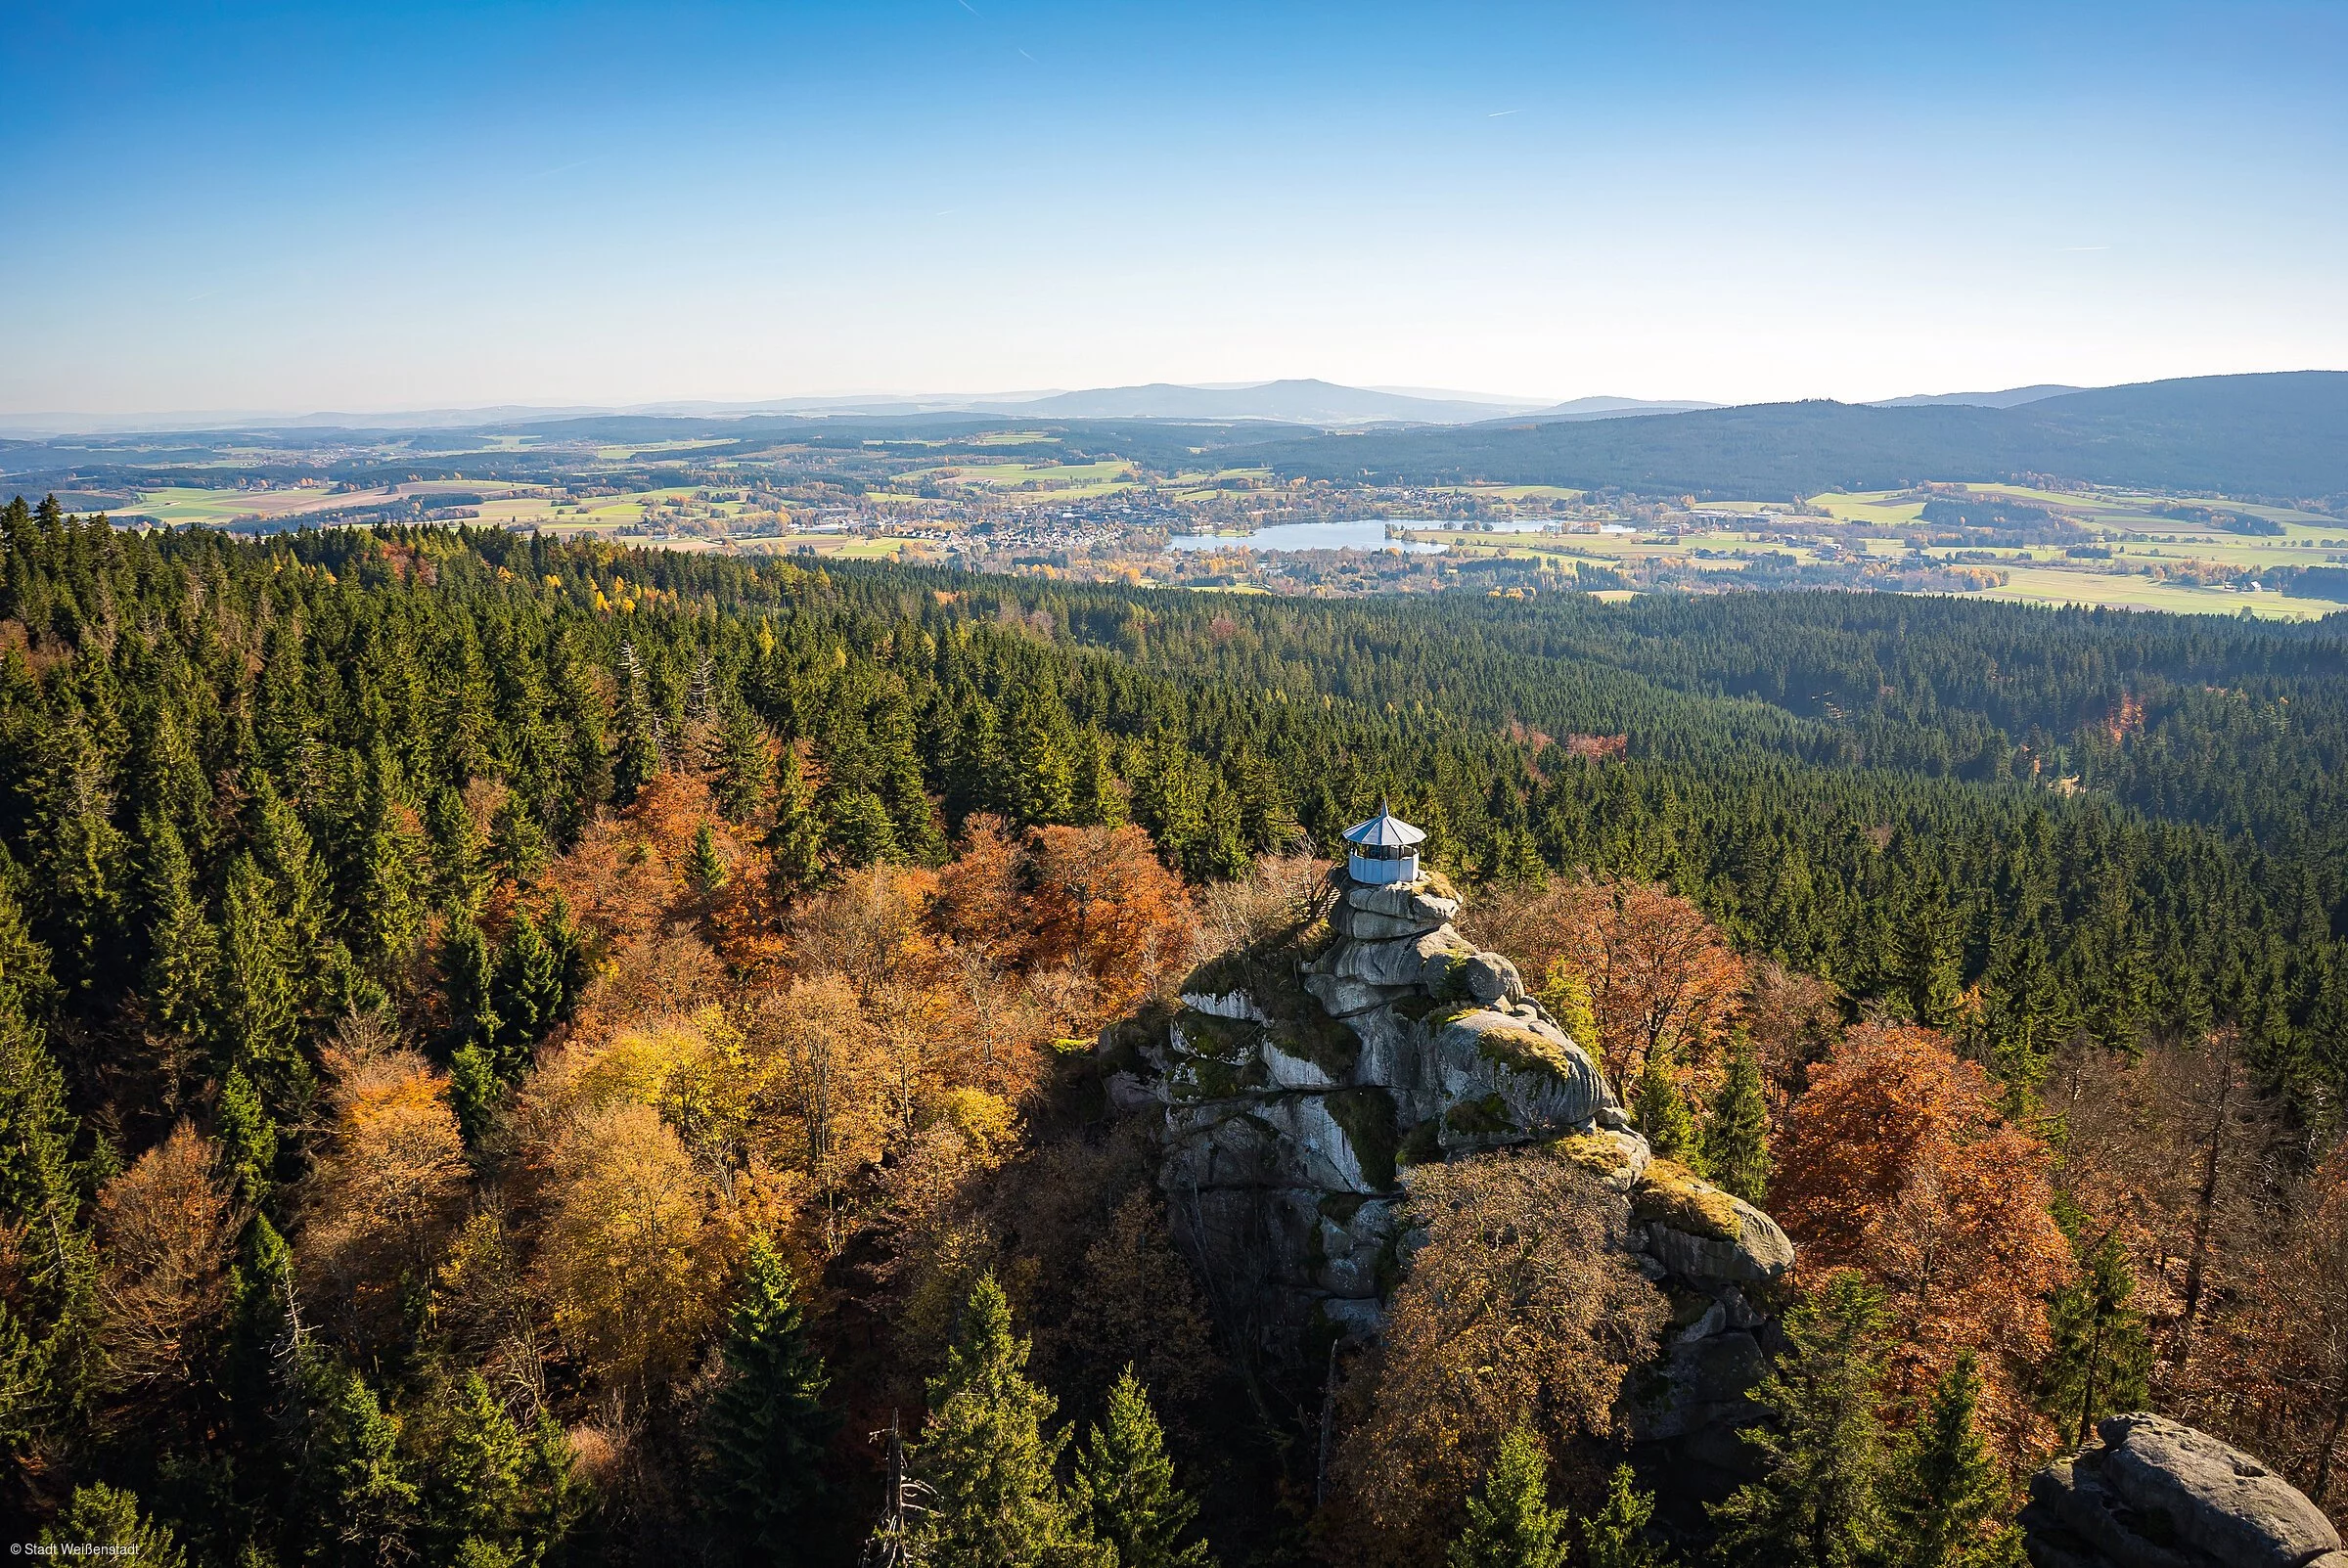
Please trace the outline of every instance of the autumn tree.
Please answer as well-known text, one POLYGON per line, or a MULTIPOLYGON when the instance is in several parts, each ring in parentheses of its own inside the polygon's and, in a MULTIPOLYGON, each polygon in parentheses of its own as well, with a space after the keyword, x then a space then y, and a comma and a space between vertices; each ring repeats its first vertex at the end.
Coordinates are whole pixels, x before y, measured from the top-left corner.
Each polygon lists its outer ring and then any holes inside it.
POLYGON ((1538 1153, 1499 1153, 1415 1172, 1409 1213, 1428 1235, 1394 1297, 1366 1415, 1345 1438, 1332 1468, 1366 1524, 1398 1554, 1434 1549, 1509 1428, 1525 1425, 1552 1448, 1608 1432, 1625 1369, 1644 1364, 1669 1312, 1660 1295, 1630 1264, 1619 1240, 1628 1216, 1619 1200, 1572 1164, 1538 1153))
POLYGON ((184 1122, 101 1189, 95 1205, 101 1263, 98 1297, 103 1317, 102 1342, 112 1377, 143 1394, 171 1397, 194 1383, 198 1358, 216 1330, 226 1308, 228 1268, 243 1217, 212 1174, 213 1149, 184 1122))
POLYGON ((1983 1415, 2006 1456, 2018 1459, 2047 1439, 2027 1393, 2029 1370, 2047 1347, 2046 1297, 2071 1277, 2070 1249, 2051 1216, 2053 1156, 2042 1141, 2000 1120, 1996 1091, 1977 1065, 1958 1059, 1937 1034, 1908 1026, 1872 1026, 1852 1031, 1820 1068, 1790 1117, 1772 1191, 1773 1211, 1801 1246, 1806 1267, 1860 1270, 1880 1291, 1893 1329, 1888 1393, 1903 1406, 1919 1401, 1964 1351, 1980 1357, 1983 1415))

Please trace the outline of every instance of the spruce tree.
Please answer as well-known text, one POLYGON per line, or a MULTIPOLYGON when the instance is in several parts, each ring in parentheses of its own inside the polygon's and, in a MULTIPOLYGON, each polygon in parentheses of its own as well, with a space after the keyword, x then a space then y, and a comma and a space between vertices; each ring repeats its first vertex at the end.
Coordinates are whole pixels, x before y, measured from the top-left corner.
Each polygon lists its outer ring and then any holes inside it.
POLYGON ((861 869, 896 859, 898 851, 894 824, 880 798, 871 790, 853 788, 830 793, 823 803, 825 848, 829 856, 847 869, 861 869))
POLYGON ((308 1071, 298 1053, 298 1025, 291 934, 277 912, 276 892, 249 854, 240 854, 230 865, 223 901, 223 933, 218 1003, 218 1038, 223 1069, 241 1069, 270 1107, 286 1105, 307 1083, 308 1071))
POLYGON ((1878 1412, 1885 1315, 1879 1296, 1857 1271, 1835 1272, 1815 1296, 1795 1307, 1783 1322, 1788 1347, 1750 1396, 1772 1415, 1768 1423, 1743 1430, 1764 1474, 1710 1509, 1724 1560, 1744 1568, 1859 1568, 1881 1538, 1877 1487, 1884 1455, 1878 1412))
POLYGON ((39 787, 36 883, 42 890, 46 939, 55 975, 69 992, 93 989, 111 973, 122 944, 128 853, 122 835, 111 822, 112 801, 105 790, 106 759, 81 723, 74 722, 51 732, 49 763, 39 787))
POLYGON ((487 939, 469 916, 453 917, 441 937, 438 965, 448 1017, 445 1045, 451 1054, 468 1047, 493 1048, 502 1027, 494 1006, 495 964, 487 939))
POLYGON ((1044 699, 1023 689, 1012 706, 1007 748, 1015 818, 1023 825, 1036 826, 1067 823, 1073 811, 1073 781, 1069 759, 1049 723, 1044 699))
POLYGON ((2097 1419, 2116 1411, 2142 1408, 2147 1399, 2152 1351, 2150 1335, 2143 1315, 2131 1307, 2136 1282, 2117 1237, 2106 1233, 2081 1255, 2079 1277, 2054 1294, 2049 1303, 2048 1320, 2052 1342, 2041 1366, 2041 1404, 2080 1445, 2086 1443, 2097 1419))
POLYGON ((1548 1504, 1547 1457, 1537 1436, 1520 1426, 1506 1434, 1476 1492, 1467 1501, 1468 1525, 1446 1551, 1446 1568, 1564 1568, 1567 1559, 1566 1513, 1548 1504))
POLYGON ((221 1150, 221 1158, 242 1202, 257 1205, 269 1192, 279 1145, 278 1129, 242 1067, 231 1067, 222 1079, 214 1118, 213 1136, 221 1150))
POLYGON ((1703 1166, 1708 1179, 1732 1194, 1757 1206, 1765 1202, 1770 1164, 1766 1103, 1757 1056, 1746 1032, 1740 1027, 1732 1035, 1728 1071, 1711 1103, 1701 1136, 1703 1166))
POLYGON ((586 949, 586 940, 573 919, 566 900, 559 889, 551 895, 540 931, 553 958, 557 981, 552 1017, 559 1022, 568 1017, 592 976, 592 963, 586 949))
POLYGON ((726 868, 718 851, 713 830, 709 823, 703 822, 698 827, 693 842, 687 869, 688 876, 696 890, 704 896, 712 895, 722 887, 726 879, 726 868))
POLYGON ((135 1559, 139 1564, 167 1568, 186 1568, 186 1553, 169 1528, 142 1512, 136 1495, 101 1482, 76 1488, 54 1523, 42 1531, 41 1544, 53 1547, 106 1548, 97 1554, 115 1560, 135 1559))
POLYGON ((1659 1042, 1648 1053, 1634 1091, 1634 1108, 1640 1129, 1656 1156, 1678 1161, 1702 1174, 1702 1155, 1696 1142, 1694 1124, 1675 1075, 1668 1048, 1659 1042))
POLYGON ((1648 1528, 1654 1509, 1654 1494, 1639 1491, 1631 1466, 1618 1465, 1611 1475, 1607 1500, 1600 1511, 1582 1520, 1580 1528, 1585 1549, 1584 1568, 1667 1568, 1671 1557, 1648 1539, 1648 1528))
POLYGON ((719 744, 713 791, 717 804, 730 822, 745 823, 755 817, 765 804, 771 768, 765 732, 746 708, 738 702, 729 708, 719 744))
POLYGON ((256 788, 253 855, 259 869, 276 894, 277 911, 289 938, 294 1005, 299 1012, 315 1012, 334 940, 331 881, 298 812, 264 776, 256 788))
POLYGON ((141 988, 147 1004, 150 1023, 158 1035, 180 1046, 193 1046, 207 1033, 219 956, 217 936, 192 887, 192 872, 180 835, 167 818, 149 816, 142 823, 143 849, 148 863, 146 900, 150 950, 141 988))
POLYGON ((829 1380, 822 1362, 808 1344, 803 1312, 790 1269, 765 1235, 750 1243, 721 1350, 727 1377, 710 1399, 700 1424, 705 1447, 700 1487, 716 1527, 737 1562, 746 1565, 783 1565, 812 1560, 807 1547, 807 1521, 821 1495, 820 1460, 838 1420, 821 1402, 829 1380))
POLYGON ((1057 1402, 1023 1374, 1030 1347, 1012 1333, 1009 1304, 991 1273, 981 1276, 970 1296, 943 1372, 928 1381, 929 1414, 913 1457, 916 1475, 930 1488, 929 1510, 916 1531, 914 1559, 927 1568, 1049 1568, 1106 1559, 1090 1551, 1061 1494, 1054 1470, 1067 1434, 1047 1431, 1057 1402))
POLYGON ((499 1025, 496 1041, 500 1077, 515 1079, 532 1051, 558 1023, 564 998, 560 961, 527 909, 518 908, 494 974, 493 1007, 499 1025))
POLYGON ((1595 1058, 1600 1051, 1592 993, 1586 977, 1578 966, 1561 958, 1553 963, 1544 978, 1537 998, 1553 1019, 1574 1042, 1595 1058))
POLYGON ((288 1448, 295 1456, 293 1503, 288 1519, 304 1539, 310 1557, 348 1561, 364 1549, 370 1556, 401 1547, 414 1523, 420 1493, 399 1459, 397 1422, 384 1409, 362 1374, 313 1349, 303 1349, 294 1374, 286 1411, 288 1448))
POLYGON ((823 831, 795 746, 786 743, 781 747, 775 763, 774 817, 767 837, 770 887, 778 902, 820 887, 823 880, 823 831))
POLYGON ((428 805, 426 822, 430 852, 433 889, 444 907, 469 917, 478 908, 490 874, 488 845, 462 797, 454 788, 443 787, 433 793, 428 805))
POLYGON ((1982 1384, 1975 1357, 1967 1350, 1940 1380, 1912 1427, 1896 1445, 1881 1490, 1886 1542, 1896 1543, 1904 1568, 2005 1568, 2018 1556, 2018 1533, 2009 1521, 2009 1500, 2006 1479, 1975 1423, 1982 1384))
MULTIPOLYGON (((79 1127, 68 1106, 65 1082, 38 1030, 21 1011, 17 985, 0 985, 0 1232, 17 1237, 14 1300, 0 1305, 0 1377, 6 1378, 0 1427, 16 1444, 29 1443, 41 1430, 70 1422, 97 1376, 96 1255, 81 1222, 81 1194, 70 1151, 79 1127)), ((26 974, 23 989, 36 989, 39 976, 26 974)))
POLYGON ((1208 1568, 1213 1560, 1204 1542, 1183 1543, 1198 1503, 1176 1486, 1171 1459, 1165 1453, 1163 1432, 1143 1385, 1129 1364, 1108 1393, 1104 1421, 1093 1426, 1077 1454, 1068 1505, 1097 1541, 1114 1548, 1117 1568, 1208 1568))
POLYGON ((519 789, 509 788, 492 815, 488 858, 499 873, 519 887, 531 886, 546 865, 547 853, 544 829, 537 811, 519 789))
POLYGON ((477 1371, 470 1371, 445 1394, 432 1425, 419 1489, 423 1534, 429 1554, 455 1560, 469 1543, 510 1552, 519 1532, 524 1474, 529 1458, 529 1445, 477 1371))
POLYGON ((1113 768, 1108 739, 1096 730, 1088 730, 1077 747, 1072 785, 1072 822, 1080 826, 1118 827, 1128 819, 1126 801, 1113 768))
POLYGON ((274 1403, 280 1358, 291 1353, 294 1302, 292 1250, 264 1212, 255 1212, 248 1222, 229 1278, 226 1352, 227 1382, 233 1416, 250 1437, 258 1432, 274 1403))

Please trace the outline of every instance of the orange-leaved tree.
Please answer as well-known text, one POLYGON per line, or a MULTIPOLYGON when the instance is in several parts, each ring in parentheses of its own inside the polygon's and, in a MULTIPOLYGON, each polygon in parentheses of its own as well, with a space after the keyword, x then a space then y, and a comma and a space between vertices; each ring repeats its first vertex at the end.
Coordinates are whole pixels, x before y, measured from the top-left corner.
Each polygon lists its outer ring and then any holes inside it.
POLYGON ((2043 1141, 2000 1119, 1996 1088, 1977 1064, 1958 1058, 1939 1032, 1911 1026, 1870 1025, 1851 1030, 1828 1060, 1811 1070, 1809 1090, 1792 1109, 1771 1187, 1772 1210, 1797 1240, 1804 1277, 1856 1267, 1883 1291, 1892 1322, 1889 1392, 1897 1403, 1920 1401, 1965 1350, 1978 1353, 1984 1379, 1981 1416, 2010 1463, 2051 1446, 2054 1434, 2024 1395, 2028 1369, 2048 1344, 2045 1296, 2070 1277, 2070 1248, 2051 1217, 2053 1156, 2043 1141))

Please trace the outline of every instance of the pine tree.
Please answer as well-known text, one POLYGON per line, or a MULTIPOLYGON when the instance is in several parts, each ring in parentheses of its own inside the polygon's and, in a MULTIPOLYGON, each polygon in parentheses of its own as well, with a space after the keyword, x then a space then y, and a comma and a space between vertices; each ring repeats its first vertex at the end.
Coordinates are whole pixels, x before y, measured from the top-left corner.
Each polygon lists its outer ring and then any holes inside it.
POLYGON ((727 876, 725 865, 718 851, 713 829, 708 822, 703 822, 698 827, 692 846, 687 871, 693 886, 705 897, 714 893, 723 886, 727 876))
POLYGON ((1634 1090, 1634 1109, 1640 1129, 1656 1156, 1678 1161, 1703 1175, 1701 1151, 1697 1145, 1693 1122, 1676 1077, 1668 1048, 1659 1043, 1649 1051, 1634 1090))
POLYGON ((780 902, 819 887, 823 880, 823 831, 795 746, 787 743, 781 747, 775 764, 774 816, 767 837, 770 888, 780 902))
POLYGON ((2080 1275, 2051 1297, 2047 1314, 2052 1342, 2041 1367, 2041 1404, 2083 1445, 2098 1418, 2116 1411, 2143 1408, 2148 1397, 2147 1380, 2152 1358, 2151 1339, 2143 1316, 2129 1305, 2135 1290, 2134 1277, 2115 1235, 2105 1234, 2080 1258, 2080 1275))
POLYGON ((185 1568, 187 1556, 171 1530, 143 1513, 135 1494, 101 1483, 77 1487, 55 1522, 43 1531, 40 1540, 48 1547, 108 1548, 99 1554, 117 1560, 130 1559, 163 1568, 185 1568))
POLYGON ((930 1411, 913 1459, 917 1473, 931 1489, 928 1511, 916 1533, 914 1559, 928 1568, 1039 1568, 1096 1560, 1065 1506, 1054 1471, 1067 1435, 1046 1431, 1057 1402, 1023 1375, 1030 1347, 1012 1333, 1009 1304, 991 1273, 981 1276, 970 1296, 943 1372, 928 1382, 930 1411))
POLYGON ((1142 1384, 1129 1364, 1109 1392, 1104 1421, 1092 1427, 1076 1457, 1074 1481, 1069 1491, 1069 1509, 1098 1541, 1114 1548, 1117 1568, 1209 1568, 1213 1560, 1204 1542, 1181 1543, 1197 1511, 1197 1502, 1176 1486, 1171 1459, 1165 1453, 1163 1431, 1142 1384))
POLYGON ((222 1080, 214 1119, 214 1137, 221 1149, 221 1158, 242 1202, 258 1205, 270 1189, 279 1144, 279 1132, 248 1076, 240 1067, 231 1067, 222 1080))
POLYGON ((1981 1387, 1977 1361, 1967 1350, 1939 1381, 1915 1423, 1896 1446, 1881 1489, 1886 1542, 1896 1542, 1906 1568, 2001 1568, 2017 1557, 2018 1534, 2008 1520, 2009 1501, 2006 1478, 1975 1424, 1981 1387))
POLYGON ((1536 1435, 1520 1426, 1506 1434, 1475 1494, 1467 1501, 1468 1526, 1446 1550, 1446 1568, 1564 1568, 1567 1558, 1566 1514, 1548 1504, 1547 1457, 1536 1435))
POLYGON ((1648 1528, 1655 1507, 1654 1494, 1639 1491, 1631 1466, 1618 1464, 1611 1476, 1607 1501, 1598 1512, 1583 1520, 1580 1527, 1585 1548, 1584 1568, 1668 1568, 1671 1558, 1648 1538, 1648 1528))
POLYGON ((502 1026, 494 1006, 495 964, 486 937, 468 916, 454 917, 441 937, 438 964, 449 1021, 445 1044, 451 1054, 467 1047, 494 1048, 502 1026))
POLYGON ((1784 1322, 1788 1346, 1750 1397, 1773 1415, 1769 1424, 1745 1429, 1741 1436, 1756 1451, 1763 1479, 1744 1485, 1711 1510, 1724 1559, 1744 1568, 1859 1568, 1880 1538, 1877 1487, 1883 1456, 1877 1394, 1885 1356, 1881 1336, 1885 1316, 1879 1296, 1855 1270, 1830 1276, 1815 1296, 1792 1309, 1784 1322))
POLYGON ((1770 1165, 1766 1101, 1757 1055, 1745 1031, 1740 1027, 1732 1035, 1728 1071, 1713 1099, 1701 1135, 1703 1167, 1709 1180, 1736 1196, 1760 1207, 1765 1201, 1770 1165))
POLYGON ((705 1450, 700 1488, 718 1527, 740 1564, 780 1565, 808 1561, 806 1523, 822 1490, 818 1465, 838 1418, 821 1403, 829 1381, 822 1363, 807 1342, 803 1312, 790 1269, 767 1237, 759 1235, 750 1244, 722 1348, 727 1378, 710 1399, 701 1422, 705 1450))
POLYGON ((771 768, 765 732, 747 708, 738 703, 729 708, 719 746, 713 792, 719 808, 732 823, 745 823, 755 817, 765 804, 771 768))

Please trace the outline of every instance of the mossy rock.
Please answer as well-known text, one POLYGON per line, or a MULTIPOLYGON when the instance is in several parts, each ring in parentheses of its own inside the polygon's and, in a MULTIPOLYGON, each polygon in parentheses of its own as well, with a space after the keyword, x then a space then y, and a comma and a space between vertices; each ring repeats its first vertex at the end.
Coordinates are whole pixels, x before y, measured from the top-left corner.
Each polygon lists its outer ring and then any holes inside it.
POLYGON ((1482 1009, 1481 1005, 1473 1002, 1443 1004, 1431 999, 1426 999, 1421 1017, 1429 1032, 1436 1032, 1482 1009))
POLYGON ((1490 1094, 1471 1100, 1462 1100, 1444 1113, 1443 1125, 1453 1132, 1469 1138, 1513 1134, 1520 1131, 1509 1113, 1506 1098, 1498 1094, 1490 1094))
POLYGON ((1468 996, 1467 975, 1470 953, 1457 950, 1446 950, 1426 958, 1422 965, 1421 984, 1438 1002, 1456 1002, 1468 996))
POLYGON ((1209 1057, 1192 1057, 1184 1064, 1185 1070, 1176 1077, 1176 1098, 1191 1099, 1212 1099, 1229 1098, 1247 1092, 1267 1088, 1270 1083, 1269 1073, 1260 1058, 1236 1065, 1209 1057))
POLYGON ((1436 1162, 1442 1158, 1439 1122, 1431 1118, 1416 1124, 1396 1151, 1396 1164, 1401 1167, 1436 1162))
POLYGON ((1619 1180, 1630 1169, 1632 1161, 1622 1142, 1602 1133, 1571 1135, 1555 1141, 1549 1146, 1554 1153, 1580 1168, 1603 1180, 1619 1180))
POLYGON ((1323 1097, 1324 1107, 1346 1137, 1365 1179, 1376 1190, 1387 1190, 1395 1186, 1396 1158, 1400 1144, 1395 1100, 1385 1089, 1374 1085, 1337 1090, 1323 1097))
POLYGON ((1487 1059, 1517 1072, 1532 1075, 1549 1075, 1569 1081, 1576 1077, 1577 1065, 1565 1047, 1528 1028, 1503 1026, 1476 1031, 1478 1052, 1487 1059))
POLYGON ((1634 1218, 1735 1246, 1741 1239, 1742 1224, 1732 1196, 1705 1183, 1678 1162, 1658 1158, 1651 1161, 1632 1196, 1634 1218))
POLYGON ((1353 1074, 1360 1057, 1363 1043, 1351 1028, 1332 1018, 1306 996, 1303 1008, 1281 1013, 1267 1034, 1286 1053, 1310 1062, 1340 1084, 1353 1074))
POLYGON ((1394 1013, 1413 1022, 1422 1022, 1445 1005, 1436 999, 1431 997, 1414 995, 1398 999, 1388 1005, 1394 1013))
POLYGON ((1133 1013, 1110 1024, 1103 1031, 1096 1051, 1104 1070, 1142 1073, 1148 1069, 1148 1051, 1165 1044, 1175 1010, 1162 1002, 1152 1001, 1133 1013))
POLYGON ((1263 1027, 1250 1021, 1232 1019, 1187 1008, 1179 1013, 1176 1020, 1186 1043, 1195 1055, 1234 1063, 1255 1053, 1264 1034, 1263 1027))

